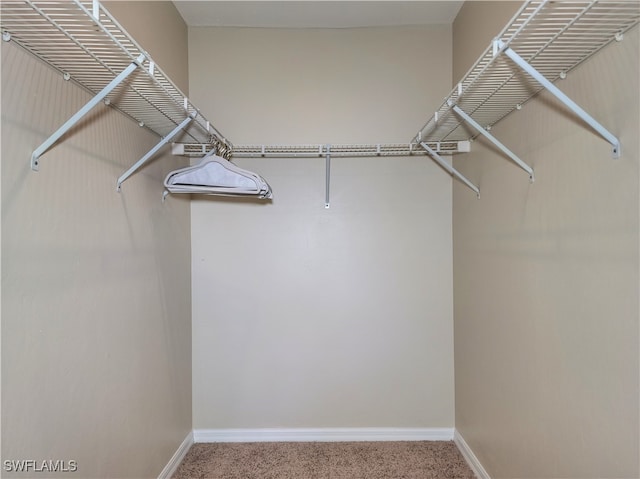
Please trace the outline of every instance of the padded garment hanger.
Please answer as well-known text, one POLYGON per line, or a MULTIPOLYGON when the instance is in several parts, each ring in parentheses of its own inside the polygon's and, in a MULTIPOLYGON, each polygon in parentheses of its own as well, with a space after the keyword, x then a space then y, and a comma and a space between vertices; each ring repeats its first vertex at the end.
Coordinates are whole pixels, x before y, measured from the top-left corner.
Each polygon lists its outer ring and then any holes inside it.
POLYGON ((270 186, 261 176, 238 167, 227 160, 216 155, 213 150, 202 158, 197 165, 176 170, 167 175, 164 184, 168 191, 172 193, 188 193, 229 196, 256 196, 262 199, 272 199, 272 192, 270 186))

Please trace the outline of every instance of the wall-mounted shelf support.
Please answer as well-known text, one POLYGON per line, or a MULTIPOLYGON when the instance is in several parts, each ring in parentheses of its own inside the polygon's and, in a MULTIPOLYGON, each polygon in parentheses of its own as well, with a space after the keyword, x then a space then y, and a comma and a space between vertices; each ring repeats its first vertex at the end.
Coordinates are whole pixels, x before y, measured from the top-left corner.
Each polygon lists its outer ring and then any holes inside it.
POLYGON ((640 23, 640 3, 636 0, 574 0, 570 1, 526 0, 510 21, 487 47, 475 63, 457 83, 441 105, 413 138, 412 142, 427 142, 430 146, 435 142, 470 141, 482 134, 534 179, 533 170, 499 142, 487 131, 522 108, 524 104, 546 89, 575 114, 612 145, 614 158, 620 157, 620 143, 618 139, 555 86, 554 82, 566 78, 567 74, 587 60, 593 55, 613 42, 622 40, 625 33, 640 23))
POLYGON ((459 172, 450 164, 445 160, 434 150, 425 142, 421 142, 420 144, 427 152, 432 158, 435 161, 442 167, 452 175, 456 177, 476 193, 479 200, 480 194, 479 188, 472 183, 463 175, 459 172))
POLYGON ((503 144, 493 135, 488 130, 484 128, 460 108, 456 105, 452 105, 453 111, 463 119, 467 123, 472 126, 475 130, 486 138, 519 166, 528 173, 532 182, 534 179, 534 173, 532 168, 525 163, 516 155, 503 144))
POLYGON ((167 135, 163 138, 148 152, 130 168, 118 178, 116 191, 120 192, 122 183, 140 168, 160 150, 165 145, 169 142, 184 128, 195 118, 196 114, 192 114, 186 118, 179 124, 167 135))
POLYGON ((523 70, 532 77, 586 123, 613 146, 612 157, 617 160, 620 156, 620 142, 616 136, 611 133, 583 109, 572 100, 536 69, 513 50, 510 47, 504 48, 504 43, 498 39, 494 41, 494 51, 502 52, 506 55, 523 70))
POLYGON ((330 174, 331 152, 331 145, 327 144, 326 147, 325 165, 326 169, 326 180, 325 203, 325 207, 327 210, 330 206, 330 174))
POLYGON ((141 55, 119 74, 67 121, 43 143, 33 151, 31 158, 31 169, 38 172, 39 166, 39 158, 73 127, 90 111, 98 104, 112 91, 119 85, 145 61, 145 55, 141 55))
POLYGON ((0 28, 2 39, 21 47, 49 65, 62 75, 65 80, 71 81, 92 95, 92 99, 75 114, 32 153, 31 167, 37 171, 40 157, 67 134, 93 108, 102 101, 153 133, 163 140, 128 171, 118 179, 118 187, 182 129, 185 140, 216 146, 225 155, 234 147, 201 113, 142 48, 101 4, 100 0, 69 0, 59 1, 37 0, 1 0, 0 5, 0 28))
MULTIPOLYGON (((306 158, 313 158, 327 156, 327 144, 311 144, 309 145, 233 145, 232 152, 232 158, 279 158, 283 157, 306 158)), ((331 157, 391 157, 424 156, 428 154, 416 143, 397 143, 393 144, 331 144, 331 157)), ((173 155, 200 157, 216 146, 209 143, 172 143, 172 151, 173 155)), ((429 146, 442 155, 444 154, 465 153, 470 152, 470 141, 443 141, 441 142, 428 142, 429 146)))

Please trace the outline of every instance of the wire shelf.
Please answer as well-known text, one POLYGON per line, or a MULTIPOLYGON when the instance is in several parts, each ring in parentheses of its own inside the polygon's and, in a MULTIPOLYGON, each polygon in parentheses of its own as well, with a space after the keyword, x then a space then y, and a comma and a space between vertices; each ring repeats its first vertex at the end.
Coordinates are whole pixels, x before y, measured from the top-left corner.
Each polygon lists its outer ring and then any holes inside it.
POLYGON ((4 41, 12 40, 60 72, 65 78, 73 81, 93 95, 98 93, 133 62, 140 66, 107 96, 103 102, 115 108, 163 138, 189 116, 195 117, 184 129, 184 138, 198 142, 232 144, 202 116, 197 109, 142 48, 130 36, 98 1, 67 0, 63 1, 1 0, 1 22, 4 41))
MULTIPOLYGON (((324 157, 329 153, 334 157, 364 157, 387 156, 411 156, 416 155, 423 156, 428 153, 419 145, 405 143, 403 144, 356 144, 334 145, 317 144, 313 145, 234 145, 232 154, 234 158, 273 157, 324 157)), ((214 146, 195 143, 173 143, 172 148, 172 154, 197 157, 203 156, 211 150, 214 146)), ((470 143, 462 140, 461 142, 446 142, 429 144, 432 148, 442 154, 450 154, 469 151, 470 143)))
MULTIPOLYGON (((410 143, 392 143, 388 144, 324 145, 234 145, 232 157, 237 158, 266 158, 270 157, 283 158, 310 158, 326 156, 330 152, 332 156, 354 157, 399 156, 426 155, 428 153, 424 149, 410 143)), ((194 156, 202 156, 212 150, 213 146, 197 143, 173 143, 172 148, 173 155, 194 156)), ((441 154, 449 154, 469 151, 469 142, 463 141, 451 141, 439 143, 433 143, 429 145, 441 154)))
MULTIPOLYGON (((11 39, 93 94, 97 94, 133 62, 140 66, 105 97, 104 101, 163 138, 189 117, 195 118, 185 128, 179 141, 192 145, 185 154, 214 145, 221 151, 232 152, 239 156, 323 156, 322 145, 278 147, 250 146, 237 149, 209 122, 97 0, 1 0, 1 21, 4 41, 11 39)), ((417 146, 424 141, 438 153, 457 152, 457 143, 472 139, 479 134, 453 112, 454 106, 465 112, 482 127, 488 129, 541 91, 543 87, 500 51, 512 49, 549 81, 557 80, 638 23, 640 16, 640 1, 566 1, 533 0, 526 2, 497 38, 502 43, 490 45, 441 106, 410 143, 399 145, 335 145, 330 152, 337 156, 402 156, 422 152, 417 146)))
POLYGON ((530 1, 526 3, 497 37, 503 44, 497 52, 493 44, 489 46, 440 107, 414 138, 412 142, 427 141, 456 141, 472 139, 479 134, 469 127, 451 110, 455 104, 483 127, 488 129, 540 92, 543 88, 536 80, 521 70, 506 56, 498 53, 508 47, 517 53, 547 79, 553 82, 562 77, 609 43, 617 39, 628 30, 638 24, 640 17, 640 2, 636 1, 530 1))

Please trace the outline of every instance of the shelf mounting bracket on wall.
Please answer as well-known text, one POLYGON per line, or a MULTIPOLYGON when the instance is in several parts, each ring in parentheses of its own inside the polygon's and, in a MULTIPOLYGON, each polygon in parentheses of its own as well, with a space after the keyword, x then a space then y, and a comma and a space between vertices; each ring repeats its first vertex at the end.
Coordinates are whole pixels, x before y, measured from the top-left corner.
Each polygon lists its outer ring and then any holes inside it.
POLYGON ((427 152, 432 158, 435 161, 442 167, 452 175, 456 177, 477 194, 478 200, 480 197, 480 190, 463 175, 459 172, 450 164, 445 160, 434 150, 425 142, 420 142, 420 144, 427 152))
POLYGON ((494 56, 502 52, 506 55, 518 66, 538 82, 543 87, 553 95, 575 114, 580 118, 612 145, 612 157, 616 159, 620 158, 621 151, 620 142, 617 137, 610 132, 570 98, 512 49, 504 44, 501 40, 497 39, 494 42, 494 56))
POLYGON ((146 58, 144 54, 142 54, 127 67, 69 119, 43 143, 33 151, 31 158, 31 169, 38 172, 39 166, 39 160, 40 156, 50 149, 54 144, 72 128, 90 111, 129 76, 135 70, 143 63, 146 58))
POLYGON ((186 118, 179 124, 168 134, 163 138, 139 160, 130 168, 118 178, 116 191, 120 193, 122 183, 140 168, 151 158, 165 145, 169 142, 198 115, 197 113, 193 113, 186 118))
POLYGON ((118 111, 164 140, 128 171, 118 179, 118 186, 146 162, 162 146, 182 129, 187 140, 214 146, 228 151, 233 146, 199 111, 143 49, 102 5, 99 0, 67 0, 54 2, 30 0, 0 0, 0 29, 3 41, 11 41, 40 59, 62 74, 65 80, 71 80, 93 96, 87 103, 32 153, 31 166, 37 172, 41 156, 66 136, 101 101, 118 111))
POLYGON ((467 123, 472 126, 475 130, 486 138, 505 154, 519 166, 528 173, 531 181, 534 181, 534 173, 532 168, 525 163, 486 129, 479 124, 470 116, 459 107, 453 103, 452 107, 453 111, 467 123))
POLYGON ((553 84, 613 41, 622 41, 624 33, 637 26, 640 21, 640 2, 624 0, 576 0, 569 2, 546 0, 526 0, 508 23, 488 46, 414 138, 412 142, 427 142, 431 147, 434 142, 467 141, 482 134, 533 178, 533 170, 494 138, 489 130, 545 89, 557 98, 561 103, 613 146, 613 158, 620 157, 620 141, 553 84))

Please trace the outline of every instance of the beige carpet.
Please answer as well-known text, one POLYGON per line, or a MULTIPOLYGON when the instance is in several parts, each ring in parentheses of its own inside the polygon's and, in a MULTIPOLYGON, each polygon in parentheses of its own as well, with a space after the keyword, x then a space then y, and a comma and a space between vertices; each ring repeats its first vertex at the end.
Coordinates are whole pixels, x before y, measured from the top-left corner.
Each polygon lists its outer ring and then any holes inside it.
POLYGON ((453 442, 412 441, 407 442, 330 442, 284 443, 210 443, 193 445, 172 479, 399 479, 474 479, 475 477, 453 442))

